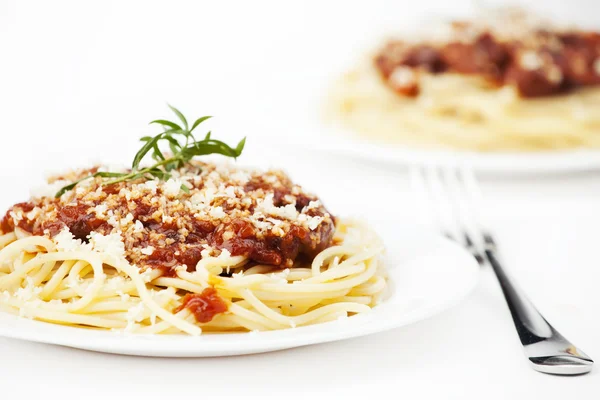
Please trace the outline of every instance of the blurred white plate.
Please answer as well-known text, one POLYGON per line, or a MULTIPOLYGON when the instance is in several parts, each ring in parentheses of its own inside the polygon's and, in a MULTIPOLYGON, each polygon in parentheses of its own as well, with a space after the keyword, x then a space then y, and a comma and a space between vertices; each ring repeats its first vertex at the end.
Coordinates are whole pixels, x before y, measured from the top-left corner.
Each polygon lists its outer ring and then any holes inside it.
POLYGON ((453 150, 429 150, 409 148, 398 145, 389 145, 373 143, 354 138, 349 134, 347 138, 340 138, 336 136, 323 134, 316 142, 301 142, 296 146, 309 147, 322 153, 337 154, 379 163, 398 166, 404 166, 412 164, 444 165, 468 165, 476 171, 491 174, 555 174, 591 171, 600 169, 600 151, 588 150, 574 150, 539 152, 511 152, 483 153, 453 150))
MULTIPOLYGON (((402 167, 412 164, 445 165, 466 165, 478 172, 495 175, 542 175, 581 172, 600 170, 600 151, 583 149, 540 152, 500 152, 492 153, 439 149, 432 150, 412 148, 396 144, 388 144, 369 141, 359 137, 355 133, 321 124, 317 121, 300 118, 292 125, 284 126, 285 122, 291 119, 279 117, 280 126, 276 127, 277 121, 273 119, 268 126, 262 125, 260 130, 261 134, 249 135, 249 140, 260 140, 287 151, 296 151, 301 150, 319 153, 324 156, 337 155, 357 159, 390 167, 402 167)), ((255 129, 261 123, 255 122, 255 129)))
POLYGON ((63 326, 20 318, 7 313, 0 313, 0 336, 102 352, 142 356, 179 357, 202 357, 240 355, 272 351, 362 336, 414 323, 432 316, 456 304, 473 289, 478 279, 479 267, 471 255, 447 239, 428 233, 408 229, 401 224, 388 222, 373 226, 384 238, 388 251, 387 258, 392 290, 388 299, 368 313, 328 323, 278 331, 226 334, 207 334, 197 337, 178 335, 136 335, 63 326))

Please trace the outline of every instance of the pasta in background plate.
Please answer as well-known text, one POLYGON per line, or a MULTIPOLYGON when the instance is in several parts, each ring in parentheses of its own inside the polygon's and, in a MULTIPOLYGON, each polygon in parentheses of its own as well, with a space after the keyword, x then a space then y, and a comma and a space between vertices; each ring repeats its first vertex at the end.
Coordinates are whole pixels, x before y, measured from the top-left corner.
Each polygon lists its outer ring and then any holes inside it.
POLYGON ((538 151, 583 147, 600 148, 600 88, 596 85, 600 84, 600 33, 550 27, 522 13, 499 11, 487 17, 468 22, 455 22, 435 31, 429 38, 405 38, 392 40, 370 58, 342 76, 332 89, 327 106, 327 117, 371 140, 427 148, 449 148, 482 151, 538 151))

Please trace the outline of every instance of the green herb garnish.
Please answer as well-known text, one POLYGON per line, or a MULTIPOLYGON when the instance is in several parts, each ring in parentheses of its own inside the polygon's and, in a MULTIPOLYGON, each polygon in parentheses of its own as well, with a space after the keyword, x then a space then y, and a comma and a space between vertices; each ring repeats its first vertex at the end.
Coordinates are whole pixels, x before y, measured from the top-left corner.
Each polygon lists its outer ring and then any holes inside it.
MULTIPOLYGON (((161 125, 165 130, 156 136, 146 136, 139 139, 144 143, 133 159, 131 173, 98 172, 83 178, 64 187, 55 194, 57 198, 73 188, 82 181, 96 177, 101 177, 106 179, 101 185, 106 186, 122 182, 134 180, 141 178, 167 180, 172 177, 170 171, 182 167, 188 163, 196 156, 219 154, 229 157, 238 158, 241 154, 245 144, 245 138, 240 141, 234 149, 224 142, 211 138, 210 130, 202 140, 196 140, 192 132, 203 122, 212 117, 206 116, 196 119, 190 128, 184 115, 174 107, 168 106, 176 114, 181 124, 166 120, 154 120, 149 123, 161 125), (140 163, 146 156, 151 152, 151 157, 155 161, 154 165, 140 169, 140 163), (166 142, 172 154, 164 154, 159 146, 166 142)), ((189 193, 189 188, 182 184, 181 190, 189 193)))

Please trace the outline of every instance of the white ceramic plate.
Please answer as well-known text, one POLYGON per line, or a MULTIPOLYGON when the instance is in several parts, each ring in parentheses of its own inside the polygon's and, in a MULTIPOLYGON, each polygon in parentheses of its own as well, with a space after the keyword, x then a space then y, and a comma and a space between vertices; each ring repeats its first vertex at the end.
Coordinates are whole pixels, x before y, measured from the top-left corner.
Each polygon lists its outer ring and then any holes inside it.
POLYGON ((348 138, 342 139, 333 135, 329 137, 324 135, 323 140, 319 140, 319 146, 314 148, 318 151, 333 154, 339 154, 369 161, 397 165, 423 164, 432 165, 468 165, 476 171, 488 174, 555 174, 591 171, 600 169, 600 151, 588 150, 569 150, 539 153, 529 152, 520 152, 482 153, 463 151, 441 150, 428 150, 414 149, 397 145, 387 145, 372 143, 354 138, 349 133, 348 138))
POLYGON ((428 318, 456 304, 473 289, 478 279, 479 267, 475 261, 466 251, 444 238, 429 233, 410 230, 397 232, 399 223, 373 225, 385 240, 388 251, 387 258, 391 282, 391 293, 388 299, 369 313, 323 324, 269 332, 222 334, 208 334, 197 337, 178 335, 165 336, 124 334, 119 332, 99 331, 63 326, 20 318, 7 313, 0 313, 0 336, 110 353, 144 356, 190 357, 228 356, 266 352, 362 336, 403 326, 428 318))
POLYGON ((282 128, 277 128, 274 121, 262 129, 263 134, 270 138, 265 142, 286 150, 293 149, 302 149, 320 153, 325 156, 330 155, 340 155, 383 165, 399 167, 415 164, 437 165, 441 166, 456 165, 467 165, 477 172, 495 175, 532 175, 582 172, 600 170, 600 151, 583 149, 541 152, 504 152, 490 153, 441 149, 437 150, 418 149, 399 145, 371 142, 360 137, 355 133, 305 119, 299 117, 299 122, 291 127, 286 127, 286 137, 282 139, 282 128))

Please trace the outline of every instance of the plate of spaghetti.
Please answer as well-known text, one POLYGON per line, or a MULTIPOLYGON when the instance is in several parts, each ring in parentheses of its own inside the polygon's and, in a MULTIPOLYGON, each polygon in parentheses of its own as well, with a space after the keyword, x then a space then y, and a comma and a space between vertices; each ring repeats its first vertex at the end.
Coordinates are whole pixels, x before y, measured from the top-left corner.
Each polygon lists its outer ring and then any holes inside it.
POLYGON ((422 31, 404 32, 380 40, 332 85, 326 103, 326 119, 335 134, 330 147, 354 154, 394 162, 462 160, 480 170, 558 171, 600 168, 600 115, 597 111, 600 101, 600 33, 552 23, 518 9, 498 9, 479 14, 469 20, 437 21, 422 31))
POLYGON ((389 220, 372 224, 332 215, 319 197, 304 190, 280 170, 262 171, 227 162, 210 162, 197 157, 216 154, 232 158, 241 156, 246 139, 232 147, 207 135, 197 140, 193 131, 208 118, 199 118, 191 125, 179 111, 173 108, 180 121, 155 120, 165 129, 159 134, 142 138, 142 146, 127 169, 99 166, 74 170, 49 178, 47 185, 32 192, 31 199, 11 206, 0 222, 0 335, 97 351, 148 356, 212 356, 257 353, 360 336, 397 327, 426 318, 456 303, 475 286, 478 266, 468 254, 445 239, 416 231, 399 229, 400 222, 389 220))

